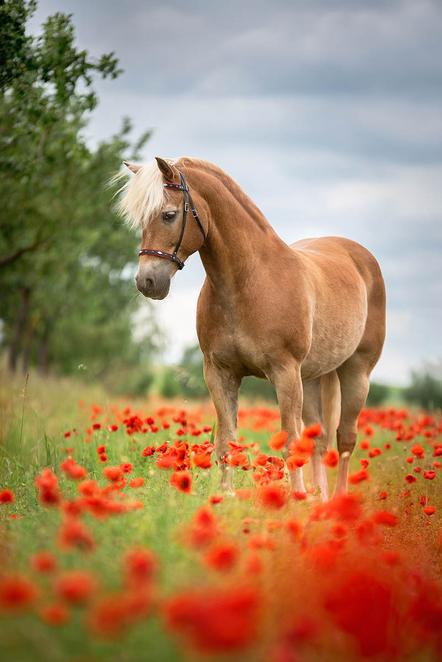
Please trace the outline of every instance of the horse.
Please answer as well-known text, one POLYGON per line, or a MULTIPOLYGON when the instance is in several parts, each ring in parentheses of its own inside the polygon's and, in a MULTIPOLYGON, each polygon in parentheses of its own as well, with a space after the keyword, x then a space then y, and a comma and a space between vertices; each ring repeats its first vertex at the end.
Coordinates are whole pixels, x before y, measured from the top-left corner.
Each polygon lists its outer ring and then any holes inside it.
MULTIPOLYGON (((132 174, 120 191, 118 209, 132 227, 141 230, 142 239, 136 283, 138 290, 147 298, 163 299, 167 296, 172 278, 192 253, 199 252, 206 274, 197 305, 197 333, 204 360, 204 377, 216 411, 215 453, 221 472, 221 487, 232 494, 232 470, 226 461, 230 442, 236 438, 238 393, 242 378, 248 375, 269 379, 276 391, 281 420, 288 442, 299 438, 305 425, 320 424, 311 459, 314 486, 325 502, 329 497, 327 478, 323 457, 336 435, 339 458, 335 494, 347 491, 349 463, 357 439, 357 420, 368 396, 370 374, 381 354, 385 336, 385 286, 378 262, 366 248, 349 239, 332 236, 304 239, 288 245, 277 234, 258 208, 234 180, 219 167, 207 161, 185 157, 174 160, 157 157, 145 166, 124 162, 132 174)), ((289 472, 291 487, 297 492, 306 493, 302 467, 289 472)), ((282 454, 287 459, 287 444, 282 454)))

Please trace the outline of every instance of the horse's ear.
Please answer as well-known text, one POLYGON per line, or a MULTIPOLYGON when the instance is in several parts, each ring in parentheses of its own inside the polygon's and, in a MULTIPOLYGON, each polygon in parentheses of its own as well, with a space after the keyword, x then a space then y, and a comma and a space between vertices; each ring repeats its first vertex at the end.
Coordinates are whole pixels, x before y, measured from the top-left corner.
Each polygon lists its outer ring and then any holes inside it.
POLYGON ((169 182, 179 182, 179 173, 177 169, 170 163, 160 157, 155 157, 159 168, 165 180, 169 182))
POLYGON ((123 161, 124 166, 125 166, 134 174, 135 174, 140 170, 142 166, 137 164, 132 163, 125 161, 123 161))

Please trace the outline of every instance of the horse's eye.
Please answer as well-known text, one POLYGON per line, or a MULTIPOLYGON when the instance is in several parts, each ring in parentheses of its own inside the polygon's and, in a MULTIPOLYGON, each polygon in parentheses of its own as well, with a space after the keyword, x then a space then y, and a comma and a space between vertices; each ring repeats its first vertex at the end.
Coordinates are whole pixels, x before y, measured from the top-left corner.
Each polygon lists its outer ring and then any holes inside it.
POLYGON ((164 213, 163 211, 162 217, 164 221, 171 221, 175 218, 176 214, 176 211, 165 211, 164 213))

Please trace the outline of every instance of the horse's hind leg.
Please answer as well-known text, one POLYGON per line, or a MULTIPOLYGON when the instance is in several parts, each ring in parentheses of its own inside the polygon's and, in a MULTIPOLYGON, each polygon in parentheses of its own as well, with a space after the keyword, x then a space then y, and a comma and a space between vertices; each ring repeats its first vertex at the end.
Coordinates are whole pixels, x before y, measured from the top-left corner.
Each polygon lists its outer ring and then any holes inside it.
POLYGON ((357 422, 360 413, 365 404, 369 388, 369 376, 371 368, 363 352, 357 352, 337 369, 341 391, 341 416, 337 432, 337 443, 339 455, 339 463, 337 480, 334 495, 346 492, 347 488, 349 461, 356 443, 357 433, 357 422))
POLYGON ((307 427, 317 423, 321 424, 321 434, 315 438, 315 448, 311 460, 312 466, 313 486, 319 489, 322 501, 328 501, 328 482, 325 467, 322 461, 324 453, 327 449, 327 437, 322 414, 321 393, 321 385, 319 379, 303 382, 304 399, 303 397, 303 411, 302 416, 304 425, 307 427))

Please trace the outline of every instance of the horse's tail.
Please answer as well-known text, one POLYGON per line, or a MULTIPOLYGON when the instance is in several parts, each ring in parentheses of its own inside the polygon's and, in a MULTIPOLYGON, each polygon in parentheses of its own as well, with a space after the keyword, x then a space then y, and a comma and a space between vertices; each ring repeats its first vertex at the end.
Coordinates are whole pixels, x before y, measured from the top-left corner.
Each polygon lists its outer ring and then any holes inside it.
POLYGON ((334 440, 335 434, 339 423, 341 411, 341 405, 340 382, 336 370, 321 376, 321 397, 323 421, 323 425, 327 443, 327 448, 330 448, 334 440))

